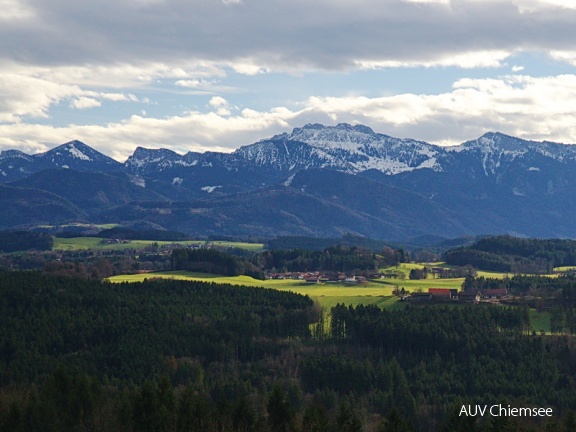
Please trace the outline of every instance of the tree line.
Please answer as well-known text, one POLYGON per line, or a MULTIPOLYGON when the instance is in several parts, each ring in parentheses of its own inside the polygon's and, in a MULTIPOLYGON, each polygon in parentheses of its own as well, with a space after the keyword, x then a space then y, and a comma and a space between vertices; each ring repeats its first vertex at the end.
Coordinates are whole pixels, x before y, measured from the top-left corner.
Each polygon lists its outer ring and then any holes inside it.
POLYGON ((576 265, 576 241, 572 240, 552 239, 531 239, 521 238, 504 235, 504 236, 487 237, 479 240, 471 246, 453 249, 444 253, 443 258, 448 264, 457 265, 465 265, 469 264, 479 269, 504 272, 521 273, 551 273, 554 267, 576 265))
POLYGON ((340 355, 335 357, 318 359, 303 369, 303 379, 308 388, 336 387, 348 375, 353 377, 352 386, 356 382, 363 383, 357 388, 344 388, 345 391, 384 392, 383 399, 399 405, 403 414, 413 419, 419 416, 411 415, 431 403, 448 417, 451 409, 459 404, 490 400, 505 400, 513 405, 552 406, 558 416, 567 415, 576 403, 572 385, 576 377, 575 355, 576 349, 570 337, 546 337, 530 334, 528 308, 466 306, 456 307, 408 307, 398 310, 382 310, 372 305, 352 307, 339 305, 332 309, 331 334, 333 338, 359 350, 369 348, 370 358, 377 359, 370 362, 340 355), (399 362, 407 383, 403 386, 402 374, 396 370, 395 360, 399 362), (385 363, 382 359, 396 359, 385 363))
POLYGON ((272 239, 266 240, 266 248, 270 250, 293 249, 299 249, 323 251, 327 248, 338 245, 355 246, 369 249, 375 253, 387 247, 393 247, 391 244, 383 240, 372 239, 361 236, 350 234, 346 234, 339 238, 325 238, 301 236, 282 236, 272 239))
POLYGON ((33 250, 44 251, 51 250, 53 246, 53 239, 51 235, 44 233, 40 233, 29 231, 15 231, 5 230, 0 232, 0 252, 9 252, 33 250))
POLYGON ((211 248, 200 248, 198 249, 173 249, 171 256, 171 266, 172 270, 182 270, 194 272, 201 272, 231 276, 245 275, 254 277, 258 279, 264 279, 264 274, 256 265, 246 259, 211 248))
POLYGON ((367 248, 357 246, 337 245, 328 247, 320 251, 316 250, 297 249, 277 250, 271 250, 260 253, 254 258, 254 262, 264 270, 284 272, 324 271, 347 272, 358 270, 376 271, 381 267, 395 265, 406 259, 402 250, 394 250, 388 247, 383 248, 377 253, 367 248))
POLYGON ((295 272, 318 271, 346 272, 357 271, 367 271, 376 272, 378 268, 397 264, 404 256, 400 250, 394 250, 387 247, 376 253, 366 248, 356 246, 338 245, 329 247, 321 251, 304 249, 270 250, 248 257, 241 257, 224 252, 209 248, 189 249, 176 249, 172 251, 171 266, 173 270, 184 270, 236 276, 241 275, 247 275, 262 279, 265 272, 295 272))
POLYGON ((569 431, 574 423, 576 368, 576 347, 569 336, 543 336, 531 333, 527 307, 439 306, 416 307, 399 305, 396 310, 382 310, 374 306, 334 306, 327 322, 310 298, 287 292, 186 281, 149 279, 143 283, 115 284, 46 275, 39 272, 0 272, 0 431, 282 431, 465 431, 546 430, 569 431), (459 406, 486 402, 553 407, 553 420, 462 418, 456 414, 459 406))
MULTIPOLYGON (((142 283, 111 284, 97 281, 45 276, 35 272, 0 272, 0 336, 2 355, 0 359, 0 384, 5 385, 16 382, 36 382, 62 362, 93 373, 100 378, 136 382, 170 371, 166 359, 202 358, 206 363, 231 359, 247 361, 260 358, 274 338, 310 338, 309 324, 315 321, 314 303, 307 297, 280 291, 185 281, 149 280, 142 283)), ((190 364, 184 361, 176 369, 184 378, 190 371, 190 364)))

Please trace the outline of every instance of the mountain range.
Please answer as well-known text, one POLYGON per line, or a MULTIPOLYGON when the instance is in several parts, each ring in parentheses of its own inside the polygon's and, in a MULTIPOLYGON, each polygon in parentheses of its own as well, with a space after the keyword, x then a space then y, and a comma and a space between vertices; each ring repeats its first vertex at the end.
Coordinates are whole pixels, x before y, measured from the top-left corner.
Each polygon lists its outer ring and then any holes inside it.
POLYGON ((154 226, 200 236, 219 235, 273 237, 278 235, 339 236, 349 233, 390 240, 403 240, 418 236, 454 237, 484 234, 509 234, 533 237, 576 238, 576 146, 549 142, 535 142, 492 132, 457 146, 443 147, 416 140, 396 138, 375 132, 367 126, 343 124, 333 126, 310 124, 242 147, 231 153, 192 152, 182 155, 167 149, 146 149, 139 146, 123 164, 78 141, 71 141, 42 154, 28 155, 16 149, 0 152, 0 228, 24 228, 40 224, 62 224, 67 222, 118 223, 129 225, 145 222, 154 226))

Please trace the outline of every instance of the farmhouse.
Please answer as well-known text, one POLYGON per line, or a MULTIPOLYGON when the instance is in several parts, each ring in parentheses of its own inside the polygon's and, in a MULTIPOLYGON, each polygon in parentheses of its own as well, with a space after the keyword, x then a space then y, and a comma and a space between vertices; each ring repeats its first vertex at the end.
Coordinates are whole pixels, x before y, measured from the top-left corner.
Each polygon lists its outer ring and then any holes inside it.
POLYGON ((441 267, 432 267, 431 271, 434 277, 438 277, 436 276, 442 277, 446 271, 446 269, 441 267))
POLYGON ((414 292, 415 293, 411 293, 410 297, 409 297, 411 301, 429 301, 433 298, 432 297, 430 293, 414 292))
POLYGON ((494 288, 492 289, 487 289, 485 293, 485 297, 499 299, 508 295, 507 289, 505 288, 494 288))
POLYGON ((480 300, 480 293, 476 292, 465 291, 463 292, 458 293, 458 297, 461 302, 466 303, 478 303, 480 300))
POLYGON ((454 297, 457 297, 457 290, 450 289, 446 288, 430 288, 429 287, 428 292, 432 297, 432 298, 443 299, 450 299, 454 297))

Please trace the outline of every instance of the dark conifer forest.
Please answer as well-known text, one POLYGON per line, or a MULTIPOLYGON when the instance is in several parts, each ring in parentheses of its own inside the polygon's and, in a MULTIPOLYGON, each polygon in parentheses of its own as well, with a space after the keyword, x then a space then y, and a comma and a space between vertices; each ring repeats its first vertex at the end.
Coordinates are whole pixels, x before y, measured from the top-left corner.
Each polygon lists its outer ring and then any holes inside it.
POLYGON ((95 280, 50 276, 35 272, 1 272, 0 277, 0 431, 479 431, 539 430, 574 431, 576 348, 570 331, 547 337, 531 332, 527 307, 461 306, 410 306, 390 311, 371 306, 335 306, 328 317, 309 297, 273 290, 151 278, 142 283, 112 284, 95 280), (478 404, 552 408, 552 418, 488 417, 461 417, 461 406, 478 404))
POLYGON ((510 236, 495 236, 482 239, 470 246, 449 250, 444 255, 444 259, 448 264, 457 265, 471 265, 479 269, 505 272, 522 273, 550 273, 554 267, 563 266, 576 266, 576 240, 519 238, 510 236))

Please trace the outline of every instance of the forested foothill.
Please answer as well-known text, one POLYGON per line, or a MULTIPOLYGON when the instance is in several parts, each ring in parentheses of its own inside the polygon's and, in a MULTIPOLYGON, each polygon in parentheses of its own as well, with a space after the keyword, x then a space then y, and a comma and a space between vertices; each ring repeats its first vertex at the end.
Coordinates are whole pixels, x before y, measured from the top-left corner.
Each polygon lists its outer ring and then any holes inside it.
POLYGON ((390 243, 384 241, 351 234, 347 234, 339 238, 326 238, 299 236, 282 236, 266 240, 266 246, 268 250, 277 250, 298 249, 322 251, 330 247, 339 245, 346 246, 356 246, 372 250, 373 252, 377 252, 386 247, 393 247, 390 243))
POLYGON ((53 237, 44 233, 37 233, 29 231, 13 231, 5 230, 0 232, 0 252, 9 252, 33 250, 37 250, 42 251, 51 250, 53 246, 53 237))
POLYGON ((266 273, 275 272, 336 272, 359 273, 366 272, 374 274, 380 268, 398 264, 406 259, 405 251, 401 250, 396 250, 386 247, 377 253, 363 247, 342 245, 328 247, 321 251, 304 249, 270 250, 255 254, 250 257, 238 257, 225 252, 209 248, 185 249, 176 249, 171 252, 171 269, 235 276, 240 275, 246 275, 262 279, 266 273))
POLYGON ((171 270, 184 270, 194 272, 199 272, 231 276, 247 275, 260 279, 264 279, 264 274, 257 266, 243 258, 232 255, 228 253, 209 248, 201 248, 197 249, 176 249, 172 251, 171 258, 171 270))
MULTIPOLYGON (((144 282, 112 284, 101 280, 109 275, 153 269, 177 269, 227 274, 252 274, 257 277, 268 271, 303 271, 307 270, 369 272, 410 260, 410 251, 385 245, 374 250, 364 245, 329 245, 320 249, 267 250, 256 254, 202 246, 185 249, 151 244, 144 249, 11 252, 0 257, 0 432, 7 431, 219 431, 308 431, 364 432, 411 431, 451 432, 542 431, 576 431, 576 340, 576 276, 568 274, 559 276, 517 275, 501 278, 475 277, 469 262, 449 271, 463 271, 463 292, 480 292, 504 288, 511 295, 496 306, 489 304, 446 304, 397 302, 397 307, 385 311, 373 305, 350 306, 340 304, 326 311, 307 296, 268 289, 156 278, 151 272, 144 282), (553 408, 552 418, 459 416, 463 404, 553 408), (549 331, 535 332, 530 324, 533 310, 544 311, 550 319, 549 331)), ((485 253, 538 260, 544 256, 537 241, 519 242, 525 249, 497 249, 494 244, 517 244, 504 237, 479 241, 485 253)), ((559 263, 565 241, 549 241, 554 246, 549 265, 559 263)))
POLYGON ((446 252, 443 258, 447 264, 456 265, 471 265, 478 269, 492 271, 518 273, 551 273, 555 267, 566 266, 576 266, 576 240, 548 239, 531 239, 508 236, 485 237, 470 246, 453 249, 446 252))
POLYGON ((393 266, 406 261, 406 255, 403 249, 395 250, 386 245, 376 253, 367 247, 344 245, 329 246, 322 251, 301 249, 271 250, 263 252, 253 259, 266 271, 287 271, 291 272, 316 271, 333 271, 346 272, 367 270, 374 272, 383 267, 393 266))
POLYGON ((1 300, 0 431, 118 431, 357 431, 380 430, 465 431, 543 430, 544 426, 567 432, 573 421, 576 346, 570 336, 543 336, 530 333, 527 307, 410 307, 387 312, 373 306, 333 307, 329 325, 310 298, 273 290, 151 278, 142 283, 118 284, 43 275, 38 272, 1 272, 0 277, 1 300), (454 413, 461 405, 488 402, 525 406, 552 406, 555 416, 549 420, 480 418, 466 422, 454 413))

